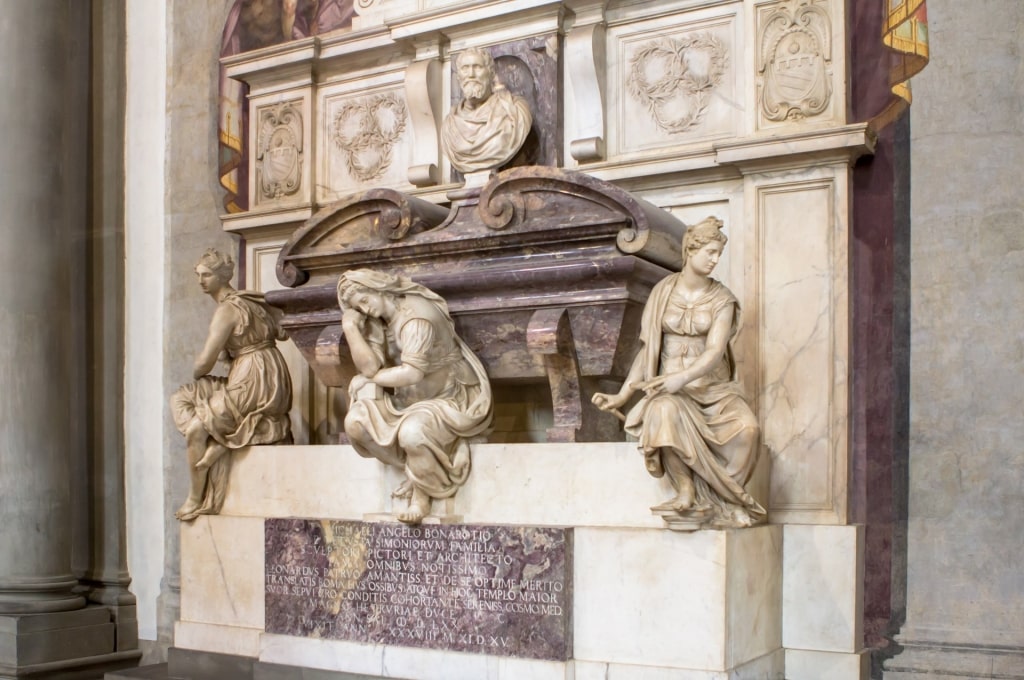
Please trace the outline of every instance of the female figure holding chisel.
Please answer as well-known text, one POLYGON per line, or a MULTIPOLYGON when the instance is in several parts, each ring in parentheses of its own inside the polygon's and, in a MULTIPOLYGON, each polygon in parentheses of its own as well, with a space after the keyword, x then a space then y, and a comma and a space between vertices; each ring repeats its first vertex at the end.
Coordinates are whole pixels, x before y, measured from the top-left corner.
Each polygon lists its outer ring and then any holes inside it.
POLYGON ((637 438, 651 476, 668 475, 676 495, 664 503, 652 507, 652 511, 665 517, 671 527, 676 519, 681 528, 749 526, 765 519, 765 510, 745 489, 757 461, 759 428, 736 377, 730 343, 739 325, 739 303, 727 287, 710 277, 728 238, 721 232, 722 221, 711 217, 688 229, 683 242, 683 269, 656 284, 645 306, 641 324, 641 348, 618 394, 594 394, 593 404, 615 414, 638 390, 644 395, 624 418, 626 431, 637 438))

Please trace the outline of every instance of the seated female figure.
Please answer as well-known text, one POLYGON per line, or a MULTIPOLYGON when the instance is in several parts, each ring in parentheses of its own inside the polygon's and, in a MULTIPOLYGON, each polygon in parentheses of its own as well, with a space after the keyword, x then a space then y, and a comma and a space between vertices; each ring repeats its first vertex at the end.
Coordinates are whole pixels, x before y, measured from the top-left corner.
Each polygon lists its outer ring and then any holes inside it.
POLYGON ((671 523, 673 517, 684 517, 693 524, 709 523, 717 527, 748 526, 764 519, 765 511, 745 489, 757 462, 759 427, 736 378, 730 343, 738 328, 739 304, 727 287, 710 277, 727 240, 719 220, 710 217, 687 231, 683 242, 683 270, 657 283, 645 306, 641 323, 641 348, 618 394, 595 394, 592 402, 603 410, 616 411, 639 390, 644 395, 625 417, 625 431, 637 437, 649 473, 658 478, 667 473, 676 496, 651 509, 671 523))
POLYGON ((171 406, 176 426, 185 437, 191 478, 189 497, 176 513, 178 520, 189 521, 201 514, 217 514, 223 504, 230 465, 229 451, 250 445, 292 442, 289 414, 291 403, 291 382, 286 363, 275 342, 286 339, 274 312, 265 302, 263 294, 252 291, 237 291, 229 283, 234 273, 233 259, 211 249, 204 253, 195 268, 200 288, 217 303, 205 345, 196 360, 193 373, 195 382, 180 387, 172 397, 171 406), (210 375, 220 357, 231 363, 227 377, 210 375))
POLYGON ((349 385, 350 407, 343 427, 357 453, 403 469, 408 479, 395 495, 409 497, 408 510, 397 514, 397 520, 417 524, 430 512, 431 499, 452 497, 466 480, 470 470, 469 438, 485 433, 492 419, 491 388, 481 362, 457 335, 444 300, 431 291, 402 277, 364 269, 345 272, 338 281, 338 300, 343 311, 342 328, 358 373, 349 385))

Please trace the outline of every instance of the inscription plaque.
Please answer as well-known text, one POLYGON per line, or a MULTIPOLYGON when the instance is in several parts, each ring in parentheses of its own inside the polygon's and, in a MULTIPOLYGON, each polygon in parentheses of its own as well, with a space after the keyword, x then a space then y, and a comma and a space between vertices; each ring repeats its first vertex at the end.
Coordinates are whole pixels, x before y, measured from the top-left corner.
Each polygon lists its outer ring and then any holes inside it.
POLYGON ((563 661, 572 657, 572 533, 570 529, 479 525, 419 525, 307 519, 266 519, 265 587, 266 629, 270 633, 563 661))

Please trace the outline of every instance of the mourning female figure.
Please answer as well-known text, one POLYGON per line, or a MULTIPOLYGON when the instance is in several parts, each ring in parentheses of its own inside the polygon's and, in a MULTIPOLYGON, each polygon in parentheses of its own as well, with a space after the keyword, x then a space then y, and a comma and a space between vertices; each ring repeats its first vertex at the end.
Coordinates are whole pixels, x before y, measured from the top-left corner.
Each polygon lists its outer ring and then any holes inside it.
POLYGON ((730 342, 738 329, 739 303, 725 286, 710 277, 727 240, 720 220, 711 217, 688 229, 683 240, 683 271, 666 277, 654 287, 644 309, 641 324, 641 347, 618 394, 595 394, 592 402, 604 410, 615 411, 627 403, 637 390, 644 394, 625 417, 625 430, 637 438, 649 473, 658 478, 667 473, 676 495, 651 510, 665 518, 670 527, 693 529, 705 524, 717 527, 745 527, 763 520, 766 512, 745 489, 757 460, 759 428, 736 377, 730 342))
POLYGON ((234 261, 212 249, 204 253, 195 268, 200 288, 217 303, 206 341, 195 362, 193 374, 195 382, 183 386, 172 396, 171 407, 176 425, 186 439, 188 460, 191 475, 189 497, 176 513, 178 520, 189 521, 201 514, 218 514, 223 503, 230 464, 228 452, 248 445, 290 443, 292 439, 288 412, 291 406, 291 381, 285 362, 275 342, 285 339, 276 314, 265 302, 263 294, 251 291, 237 291, 229 283, 234 273, 234 261), (210 375, 219 358, 227 361, 230 366, 227 377, 210 375))
POLYGON ((352 270, 340 276, 337 295, 342 311, 342 328, 358 372, 349 385, 350 406, 343 427, 357 453, 403 469, 407 478, 394 495, 409 498, 408 509, 395 515, 402 522, 417 524, 430 512, 432 498, 451 498, 466 480, 470 471, 469 439, 487 431, 492 419, 492 392, 481 362, 456 334, 446 303, 438 295, 406 278, 369 270, 352 270))

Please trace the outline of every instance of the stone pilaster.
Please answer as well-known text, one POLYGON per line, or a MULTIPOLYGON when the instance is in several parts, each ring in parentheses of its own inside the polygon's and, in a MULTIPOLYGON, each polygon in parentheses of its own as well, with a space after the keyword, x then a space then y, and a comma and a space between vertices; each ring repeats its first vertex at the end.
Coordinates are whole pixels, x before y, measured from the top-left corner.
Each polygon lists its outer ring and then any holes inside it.
MULTIPOLYGON (((5 5, 5 19, 0 22, 0 93, 0 129, 4 137, 0 157, 0 337, 0 506, 0 678, 40 677, 87 678, 133 663, 139 654, 116 652, 117 623, 108 607, 88 604, 80 589, 74 558, 76 544, 88 546, 104 531, 91 520, 82 523, 82 474, 118 478, 119 470, 89 465, 90 414, 103 406, 83 397, 87 380, 83 349, 94 329, 83 284, 93 264, 86 229, 89 206, 90 36, 90 4, 71 0, 15 0, 5 5)), ((86 505, 85 516, 92 518, 95 507, 86 505)), ((121 305, 116 296, 106 304, 121 305)))
POLYGON ((71 384, 73 341, 73 317, 71 277, 73 246, 81 231, 86 188, 85 131, 87 92, 78 81, 87 80, 88 36, 79 26, 88 26, 88 15, 77 4, 55 0, 21 0, 5 8, 7 17, 0 26, 0 91, 7 93, 0 105, 0 129, 4 134, 3 151, 0 155, 0 205, 4 206, 0 227, 0 379, 5 388, 0 396, 0 546, 0 614, 68 611, 84 606, 84 598, 71 592, 76 580, 71 573, 71 490, 70 469, 74 421, 71 384))

